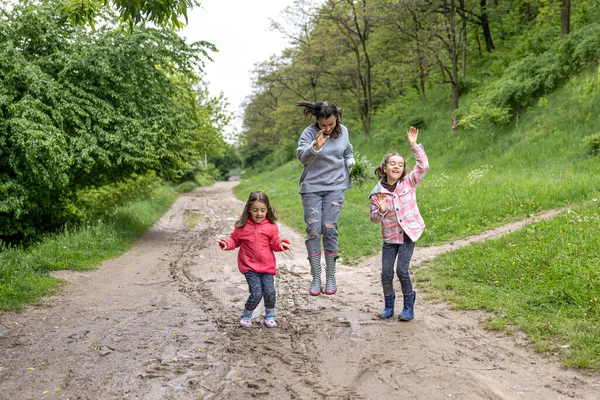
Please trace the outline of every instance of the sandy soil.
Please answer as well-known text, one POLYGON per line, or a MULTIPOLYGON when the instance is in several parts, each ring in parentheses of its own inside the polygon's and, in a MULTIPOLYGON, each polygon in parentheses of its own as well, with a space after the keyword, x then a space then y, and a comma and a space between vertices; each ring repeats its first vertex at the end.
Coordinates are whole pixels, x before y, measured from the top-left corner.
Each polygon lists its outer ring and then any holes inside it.
MULTIPOLYGON (((481 329, 485 313, 453 311, 445 304, 428 301, 424 292, 418 294, 415 320, 409 323, 371 319, 382 307, 379 256, 363 260, 358 266, 338 266, 338 295, 309 297, 310 274, 304 252, 303 236, 281 225, 281 237, 289 238, 296 247, 294 254, 278 254, 277 313, 278 328, 268 329, 261 326, 262 304, 255 312, 255 328, 246 331, 237 325, 247 294, 247 286, 236 265, 236 252, 221 252, 213 240, 229 233, 244 204, 233 197, 230 183, 221 183, 209 188, 200 188, 179 198, 170 211, 123 256, 103 263, 99 269, 81 274, 65 271, 55 274, 67 281, 60 294, 44 299, 42 304, 20 313, 4 313, 0 318, 0 399, 246 399, 251 398, 288 399, 600 399, 600 375, 583 375, 531 351, 523 338, 481 329), (200 222, 189 230, 185 216, 195 215, 200 222)), ((445 246, 416 249, 412 269, 438 254, 515 229, 529 221, 523 221, 445 246)))

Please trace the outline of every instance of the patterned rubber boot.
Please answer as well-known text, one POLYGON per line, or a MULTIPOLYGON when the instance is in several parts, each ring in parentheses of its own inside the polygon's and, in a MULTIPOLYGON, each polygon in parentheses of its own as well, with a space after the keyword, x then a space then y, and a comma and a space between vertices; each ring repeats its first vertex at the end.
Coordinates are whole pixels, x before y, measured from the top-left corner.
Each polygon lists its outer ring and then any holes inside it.
POLYGON ((321 294, 321 273, 322 269, 321 264, 321 254, 314 256, 307 256, 311 267, 312 280, 312 284, 309 290, 310 295, 316 296, 321 294))
POLYGON ((328 295, 334 295, 337 291, 336 280, 335 276, 336 272, 336 261, 338 257, 337 255, 331 256, 325 255, 326 267, 326 278, 325 293, 328 295))
POLYGON ((275 309, 265 309, 265 314, 264 323, 267 328, 273 328, 277 326, 277 323, 275 322, 274 315, 275 309))
POLYGON ((244 309, 243 313, 240 317, 240 326, 244 328, 252 328, 252 320, 251 322, 252 315, 252 311, 247 311, 249 310, 244 309))
POLYGON ((414 317, 414 305, 416 298, 416 292, 413 291, 411 294, 403 296, 404 300, 404 307, 401 313, 399 314, 398 319, 401 321, 411 321, 414 317))

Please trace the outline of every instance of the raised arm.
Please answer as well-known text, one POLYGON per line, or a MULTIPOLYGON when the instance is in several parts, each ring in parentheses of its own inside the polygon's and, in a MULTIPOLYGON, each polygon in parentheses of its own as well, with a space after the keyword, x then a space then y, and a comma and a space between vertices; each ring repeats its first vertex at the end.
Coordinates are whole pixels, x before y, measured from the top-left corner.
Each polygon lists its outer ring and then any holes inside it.
POLYGON ((329 136, 324 136, 322 131, 317 131, 315 126, 308 126, 303 132, 300 138, 297 150, 297 159, 304 165, 306 165, 313 161, 318 155, 320 153, 321 149, 329 139, 329 136))

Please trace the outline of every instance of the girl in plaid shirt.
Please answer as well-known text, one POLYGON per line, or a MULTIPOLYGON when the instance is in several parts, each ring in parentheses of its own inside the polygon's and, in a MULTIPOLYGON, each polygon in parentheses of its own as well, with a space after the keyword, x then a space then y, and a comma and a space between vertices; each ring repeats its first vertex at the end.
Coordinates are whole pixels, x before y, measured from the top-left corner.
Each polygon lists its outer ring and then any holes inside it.
POLYGON ((371 204, 370 218, 373 223, 381 223, 383 240, 382 253, 382 272, 381 277, 384 295, 385 309, 378 317, 388 320, 394 313, 395 294, 393 287, 394 264, 397 257, 397 275, 400 281, 404 300, 404 308, 397 318, 402 321, 411 321, 414 317, 414 304, 416 297, 409 274, 409 266, 415 243, 424 231, 425 225, 418 208, 416 200, 416 186, 423 178, 429 169, 428 160, 422 145, 417 145, 418 130, 412 126, 407 133, 408 141, 416 160, 415 168, 407 175, 405 160, 400 154, 394 152, 386 155, 375 171, 380 180, 370 194, 371 204))

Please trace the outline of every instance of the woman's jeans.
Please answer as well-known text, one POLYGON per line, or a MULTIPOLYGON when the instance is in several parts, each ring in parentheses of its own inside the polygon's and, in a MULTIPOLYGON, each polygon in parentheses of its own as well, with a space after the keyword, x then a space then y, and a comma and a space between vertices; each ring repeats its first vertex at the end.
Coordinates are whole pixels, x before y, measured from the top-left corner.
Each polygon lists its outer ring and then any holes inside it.
POLYGON ((384 296, 392 295, 393 290, 394 264, 397 256, 397 275, 400 281, 403 295, 408 295, 412 293, 413 289, 409 271, 409 267, 415 244, 404 232, 404 244, 394 244, 384 242, 382 248, 382 268, 381 279, 383 288, 384 296))
POLYGON ((338 190, 334 191, 325 191, 301 194, 305 222, 307 235, 305 241, 307 250, 309 256, 321 255, 321 234, 323 238, 323 249, 326 255, 337 255, 338 251, 338 235, 337 228, 341 210, 344 199, 344 190, 338 190))
POLYGON ((274 283, 274 275, 265 273, 257 273, 253 271, 248 271, 245 275, 249 288, 250 297, 249 296, 245 305, 245 309, 253 312, 260 302, 262 297, 264 297, 264 303, 265 309, 275 309, 276 295, 274 283))

